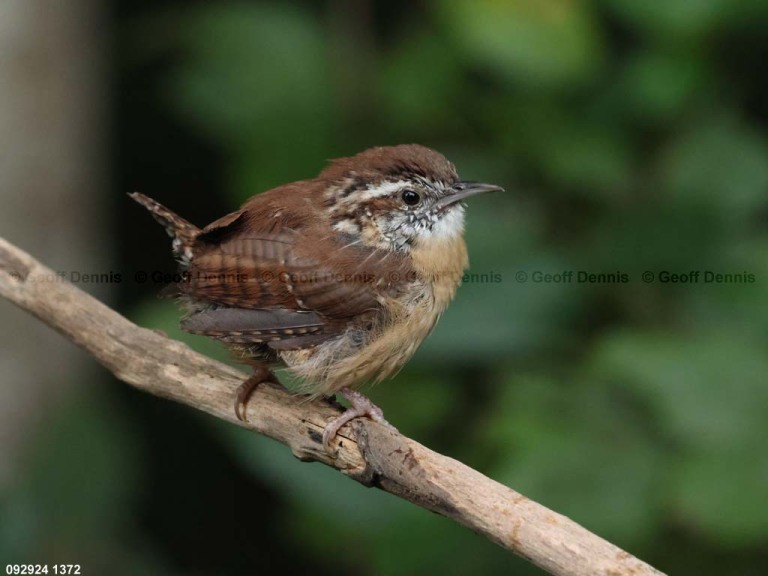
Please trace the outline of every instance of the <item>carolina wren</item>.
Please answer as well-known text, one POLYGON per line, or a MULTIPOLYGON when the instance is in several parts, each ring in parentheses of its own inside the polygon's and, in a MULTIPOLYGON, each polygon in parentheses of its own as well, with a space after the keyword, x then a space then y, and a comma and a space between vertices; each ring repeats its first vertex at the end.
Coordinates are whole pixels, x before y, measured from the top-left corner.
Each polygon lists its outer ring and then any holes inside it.
POLYGON ((464 199, 480 193, 503 190, 499 186, 460 181, 455 168, 442 154, 418 144, 371 148, 352 157, 334 160, 316 178, 284 185, 252 197, 240 209, 200 229, 148 197, 134 192, 132 198, 147 208, 173 238, 173 250, 181 265, 184 280, 174 287, 187 309, 181 329, 223 341, 254 369, 254 375, 239 388, 235 403, 235 414, 243 421, 249 395, 260 382, 277 380, 268 367, 284 364, 303 384, 300 391, 316 396, 341 393, 352 406, 326 426, 322 440, 327 451, 339 428, 354 418, 366 416, 386 424, 381 410, 354 388, 368 382, 377 383, 395 374, 412 355, 431 330, 454 295, 469 261, 464 240, 464 199))

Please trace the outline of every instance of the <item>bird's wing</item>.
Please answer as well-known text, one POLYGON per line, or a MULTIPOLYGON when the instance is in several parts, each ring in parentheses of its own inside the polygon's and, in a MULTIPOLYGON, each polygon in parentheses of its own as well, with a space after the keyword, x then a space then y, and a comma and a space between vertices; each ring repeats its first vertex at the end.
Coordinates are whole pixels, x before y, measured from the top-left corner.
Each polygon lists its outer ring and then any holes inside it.
POLYGON ((410 270, 404 258, 388 251, 344 244, 335 237, 320 237, 316 229, 304 229, 300 220, 284 216, 266 219, 263 214, 250 214, 245 210, 225 217, 206 227, 198 237, 194 257, 187 271, 186 280, 179 287, 182 294, 220 306, 193 315, 183 322, 183 329, 233 342, 269 342, 272 347, 299 347, 316 344, 343 331, 350 321, 365 318, 373 324, 385 314, 382 302, 395 291, 410 270))

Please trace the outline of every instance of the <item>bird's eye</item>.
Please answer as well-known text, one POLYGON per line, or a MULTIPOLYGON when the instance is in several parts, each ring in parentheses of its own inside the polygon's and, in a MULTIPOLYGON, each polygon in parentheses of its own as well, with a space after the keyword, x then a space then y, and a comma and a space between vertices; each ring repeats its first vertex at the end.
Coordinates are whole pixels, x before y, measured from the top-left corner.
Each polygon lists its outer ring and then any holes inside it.
POLYGON ((403 191, 401 196, 404 203, 410 206, 414 206, 420 202, 420 195, 416 192, 410 189, 407 189, 403 191))

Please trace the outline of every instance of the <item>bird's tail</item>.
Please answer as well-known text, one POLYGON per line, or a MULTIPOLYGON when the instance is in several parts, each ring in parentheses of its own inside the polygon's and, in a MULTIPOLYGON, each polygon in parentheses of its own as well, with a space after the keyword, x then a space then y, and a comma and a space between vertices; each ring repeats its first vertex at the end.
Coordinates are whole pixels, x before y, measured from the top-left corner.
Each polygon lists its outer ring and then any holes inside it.
POLYGON ((162 224, 169 235, 173 240, 173 248, 175 255, 184 261, 189 262, 192 256, 192 249, 196 238, 200 234, 201 230, 186 220, 156 201, 138 192, 134 192, 129 194, 131 198, 146 208, 160 224, 162 224))

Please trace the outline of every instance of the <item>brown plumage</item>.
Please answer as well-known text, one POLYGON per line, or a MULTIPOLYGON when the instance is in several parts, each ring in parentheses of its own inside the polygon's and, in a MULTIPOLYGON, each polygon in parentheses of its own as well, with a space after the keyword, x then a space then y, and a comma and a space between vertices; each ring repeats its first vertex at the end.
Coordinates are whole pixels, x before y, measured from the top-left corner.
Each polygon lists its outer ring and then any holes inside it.
MULTIPOLYGON (((186 275, 177 288, 190 313, 181 323, 184 330, 224 341, 255 367, 259 379, 267 378, 266 366, 284 364, 304 382, 304 391, 318 396, 341 392, 354 404, 350 411, 329 425, 324 440, 326 447, 342 423, 363 413, 383 421, 379 410, 350 388, 389 377, 413 355, 453 296, 468 262, 463 236, 463 198, 499 187, 459 182, 454 166, 438 153, 417 144, 370 149, 353 157, 333 161, 317 178, 284 185, 253 197, 239 210, 199 229, 139 192, 131 195, 163 224, 174 239, 174 250, 186 275)), ((237 415, 251 389, 247 387, 238 397, 237 415)))

